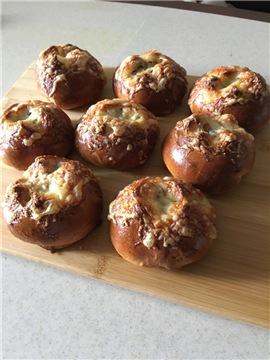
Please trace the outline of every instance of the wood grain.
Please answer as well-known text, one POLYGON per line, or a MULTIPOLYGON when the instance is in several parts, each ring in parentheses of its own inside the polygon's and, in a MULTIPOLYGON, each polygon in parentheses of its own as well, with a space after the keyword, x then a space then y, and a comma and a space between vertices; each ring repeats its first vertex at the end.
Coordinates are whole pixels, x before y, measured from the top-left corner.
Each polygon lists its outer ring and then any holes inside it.
MULTIPOLYGON (((165 176, 169 174, 163 163, 160 152, 160 148, 163 138, 179 119, 183 118, 189 114, 185 98, 182 105, 170 115, 160 119, 161 135, 155 150, 148 163, 134 170, 121 172, 99 168, 88 164, 100 180, 105 200, 102 225, 87 237, 69 248, 53 254, 37 246, 25 243, 13 237, 8 230, 1 216, 2 244, 2 251, 11 254, 111 283, 154 296, 241 321, 264 327, 269 327, 269 172, 270 132, 269 123, 256 137, 256 161, 252 170, 235 190, 228 194, 209 198, 217 210, 217 222, 218 238, 207 257, 199 263, 190 265, 180 271, 172 272, 162 269, 141 268, 128 263, 117 255, 110 241, 107 220, 108 206, 120 189, 135 179, 149 175, 165 176)), ((42 99, 37 90, 34 78, 34 62, 13 86, 1 103, 3 109, 17 102, 30 99, 42 99)), ((2 185, 1 190, 1 200, 8 184, 19 177, 21 172, 1 164, 2 185)), ((111 81, 114 69, 106 68, 108 82, 101 98, 112 98, 111 81)), ((75 126, 86 107, 81 109, 67 112, 75 126)), ((196 77, 188 76, 190 87, 194 82, 196 77)), ((74 150, 71 157, 83 161, 74 150)))

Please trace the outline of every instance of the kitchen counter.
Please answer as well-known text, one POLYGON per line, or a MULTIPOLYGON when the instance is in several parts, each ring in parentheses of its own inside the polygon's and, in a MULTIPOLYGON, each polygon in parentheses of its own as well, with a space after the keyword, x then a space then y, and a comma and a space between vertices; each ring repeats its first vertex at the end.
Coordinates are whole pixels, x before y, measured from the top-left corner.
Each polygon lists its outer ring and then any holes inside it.
MULTIPOLYGON (((254 326, 139 293, 94 279, 75 274, 6 254, 2 254, 2 359, 9 359, 269 359, 269 333, 267 329, 254 326)), ((231 64, 246 66, 262 74, 269 84, 269 24, 260 21, 178 9, 131 4, 104 2, 2 2, 2 98, 26 68, 36 59, 40 51, 53 44, 72 43, 89 50, 104 66, 115 67, 128 55, 139 53, 155 48, 177 60, 191 75, 198 76, 219 65, 231 64)))

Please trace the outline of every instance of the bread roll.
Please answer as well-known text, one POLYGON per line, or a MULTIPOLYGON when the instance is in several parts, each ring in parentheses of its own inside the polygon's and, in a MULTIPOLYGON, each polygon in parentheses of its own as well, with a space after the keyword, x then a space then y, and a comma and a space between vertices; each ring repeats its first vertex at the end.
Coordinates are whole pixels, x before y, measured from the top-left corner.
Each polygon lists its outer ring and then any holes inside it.
POLYGON ((5 110, 0 118, 0 156, 5 163, 20 170, 24 170, 33 163, 37 156, 46 155, 66 156, 73 147, 74 139, 74 129, 70 119, 67 114, 54 104, 35 100, 29 100, 12 106, 5 110))
POLYGON ((246 67, 232 66, 219 66, 204 75, 196 81, 191 91, 188 99, 188 103, 192 113, 210 116, 214 116, 222 114, 233 114, 240 126, 244 128, 249 132, 253 133, 260 129, 269 119, 270 115, 270 97, 269 90, 264 78, 259 74, 246 67))
POLYGON ((113 82, 113 86, 115 95, 120 98, 138 103, 144 106, 155 115, 160 116, 166 115, 172 112, 176 106, 180 104, 187 90, 186 70, 169 57, 155 50, 152 50, 140 55, 132 55, 123 60, 115 72, 113 82))
POLYGON ((66 247, 82 239, 94 229, 98 223, 100 218, 103 204, 102 190, 97 179, 91 171, 80 162, 66 159, 66 158, 48 155, 38 157, 35 161, 22 175, 18 180, 8 186, 3 202, 3 214, 8 227, 15 237, 24 241, 38 245, 48 250, 55 251, 61 248, 66 247))
POLYGON ((251 169, 254 163, 255 157, 254 140, 253 136, 240 127, 232 115, 226 114, 210 118, 205 116, 193 114, 185 119, 177 122, 176 126, 172 129, 163 142, 162 151, 162 155, 165 163, 171 174, 177 178, 190 183, 208 194, 220 194, 233 189, 239 184, 243 176, 247 174, 251 169))
POLYGON ((53 102, 63 109, 71 109, 76 108, 93 103, 99 96, 106 83, 106 78, 104 70, 98 60, 86 50, 83 50, 76 46, 69 44, 62 46, 51 46, 40 53, 36 66, 37 78, 37 82, 41 92, 48 100, 53 102))
POLYGON ((215 218, 216 214, 213 207, 202 193, 191 185, 175 178, 146 177, 133 182, 120 191, 115 200, 110 204, 109 213, 111 240, 118 254, 126 260, 136 265, 152 267, 160 267, 172 270, 179 269, 188 264, 201 260, 208 252, 216 237, 215 218))
POLYGON ((153 150, 159 135, 159 125, 157 119, 145 108, 139 104, 134 103, 119 99, 113 99, 111 100, 105 99, 90 107, 79 122, 76 131, 76 147, 84 159, 96 165, 121 170, 129 169, 144 164, 148 159, 153 150))

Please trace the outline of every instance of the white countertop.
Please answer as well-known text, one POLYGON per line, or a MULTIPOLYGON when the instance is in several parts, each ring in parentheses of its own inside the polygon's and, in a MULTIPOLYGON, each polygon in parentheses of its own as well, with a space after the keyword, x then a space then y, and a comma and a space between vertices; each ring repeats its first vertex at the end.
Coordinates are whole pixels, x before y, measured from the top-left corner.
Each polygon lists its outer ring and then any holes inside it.
MULTIPOLYGON (((128 290, 96 280, 80 276, 4 254, 2 260, 2 359, 240 359, 269 359, 269 334, 268 330, 213 315, 128 290)), ((105 66, 114 67, 128 55, 139 53, 155 48, 173 58, 183 66, 190 75, 200 75, 218 65, 234 64, 248 67, 259 72, 269 81, 269 23, 204 13, 139 5, 88 1, 84 2, 2 2, 2 96, 6 93, 21 74, 37 57, 40 51, 53 44, 72 43, 88 50, 105 66)))

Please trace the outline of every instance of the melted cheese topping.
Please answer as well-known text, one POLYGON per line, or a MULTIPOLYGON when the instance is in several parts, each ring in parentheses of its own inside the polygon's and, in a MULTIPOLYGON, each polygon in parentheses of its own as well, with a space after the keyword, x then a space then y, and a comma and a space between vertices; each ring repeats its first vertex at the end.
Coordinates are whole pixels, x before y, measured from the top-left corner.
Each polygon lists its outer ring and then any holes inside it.
POLYGON ((92 177, 90 172, 84 173, 80 168, 81 164, 76 166, 74 161, 59 161, 57 158, 53 157, 47 157, 45 161, 43 157, 38 157, 34 163, 23 173, 22 177, 13 184, 8 187, 6 195, 7 198, 6 203, 11 204, 10 208, 5 208, 5 217, 8 223, 12 223, 21 212, 26 217, 30 217, 37 221, 45 216, 57 214, 66 207, 70 206, 74 206, 82 199, 84 186, 92 177))
POLYGON ((53 97, 59 83, 68 81, 65 74, 69 72, 78 73, 87 73, 101 80, 106 84, 106 75, 99 61, 87 51, 79 48, 70 44, 62 46, 52 46, 42 51, 39 56, 36 66, 39 77, 39 83, 46 96, 53 97), (50 79, 50 83, 49 90, 44 84, 49 77, 50 79))
POLYGON ((121 82, 123 81, 125 85, 121 91, 124 93, 134 93, 146 87, 146 86, 158 92, 164 90, 168 83, 173 78, 177 78, 180 82, 186 83, 185 77, 186 73, 183 68, 168 57, 154 50, 142 54, 130 56, 125 59, 120 65, 116 71, 115 75, 115 79, 121 82))
POLYGON ((14 107, 4 115, 1 120, 3 124, 4 133, 3 135, 7 139, 12 138, 16 132, 22 139, 24 146, 32 146, 35 141, 36 140, 41 138, 45 132, 45 128, 44 128, 41 114, 39 106, 26 105, 22 104, 14 107), (27 128, 28 135, 30 131, 30 135, 25 136, 24 133, 27 128))
POLYGON ((175 134, 178 145, 180 147, 187 150, 196 150, 205 154, 209 151, 210 152, 218 153, 223 151, 229 143, 238 141, 240 143, 244 140, 254 141, 254 137, 243 128, 239 126, 237 122, 232 115, 226 114, 211 118, 204 116, 194 115, 194 114, 180 121, 176 125, 176 130, 175 134), (179 137, 183 140, 178 141, 179 137))
MULTIPOLYGON (((57 76, 56 74, 55 80, 53 82, 52 86, 48 95, 49 97, 53 97, 52 96, 55 92, 59 83, 67 81, 66 80, 66 78, 65 74, 58 74, 57 76)), ((55 103, 54 99, 52 98, 51 100, 55 103)))
POLYGON ((77 130, 80 134, 83 140, 87 140, 89 132, 96 134, 101 134, 105 137, 119 137, 123 136, 127 133, 130 134, 130 126, 135 126, 146 131, 151 126, 159 127, 157 119, 144 108, 140 104, 132 103, 119 99, 106 100, 101 101, 96 104, 91 106, 78 125, 77 130))
POLYGON ((85 71, 87 70, 87 66, 89 59, 89 54, 83 51, 77 50, 79 49, 76 49, 69 51, 66 55, 62 54, 56 56, 58 61, 62 63, 67 70, 71 69, 74 65, 75 63, 79 71, 85 71))
POLYGON ((181 236, 186 236, 191 237, 199 233, 213 239, 216 237, 216 232, 213 222, 215 215, 212 207, 204 196, 189 185, 176 180, 172 178, 152 178, 148 177, 134 182, 122 190, 114 201, 110 205, 108 219, 112 221, 119 226, 130 226, 130 222, 134 220, 140 223, 138 234, 142 237, 138 239, 147 247, 150 248, 154 247, 157 241, 162 241, 163 247, 172 246, 177 246, 177 243, 181 241, 181 236))
POLYGON ((157 121, 153 115, 151 114, 144 108, 138 104, 128 102, 124 100, 118 99, 113 99, 111 100, 105 100, 101 101, 94 105, 90 107, 89 112, 96 118, 102 118, 104 122, 111 121, 109 120, 117 119, 125 123, 137 123, 144 127, 149 125, 146 119, 149 119, 152 123, 156 123, 157 121))
POLYGON ((261 99, 269 94, 269 92, 264 79, 258 74, 246 68, 242 68, 237 66, 220 66, 215 69, 210 71, 199 79, 196 82, 190 94, 188 102, 191 107, 193 103, 200 104, 200 106, 206 106, 210 105, 209 109, 214 115, 218 115, 222 107, 237 104, 244 104, 255 99, 261 99))
POLYGON ((20 105, 15 107, 14 107, 10 113, 8 115, 5 120, 5 126, 8 127, 14 125, 19 122, 24 124, 29 128, 33 130, 37 130, 38 131, 42 129, 42 121, 40 117, 39 107, 25 106, 21 107, 20 105))
POLYGON ((66 170, 64 163, 60 162, 56 164, 52 162, 50 172, 44 167, 30 168, 24 172, 23 177, 26 181, 25 185, 30 188, 34 188, 34 191, 38 193, 40 197, 46 198, 45 207, 41 209, 32 205, 32 217, 36 220, 40 219, 42 216, 54 214, 58 213, 67 203, 77 202, 81 200, 82 196, 82 189, 88 178, 82 179, 78 182, 74 181, 76 178, 73 173, 66 170))
POLYGON ((254 139, 252 135, 248 133, 241 127, 238 124, 234 117, 228 114, 224 114, 213 118, 207 117, 199 117, 195 115, 191 115, 190 119, 200 119, 196 121, 196 125, 191 125, 190 131, 196 134, 203 132, 207 132, 211 136, 213 143, 218 143, 222 142, 221 138, 227 137, 226 141, 233 141, 237 139, 236 134, 245 134, 252 140, 254 139))

